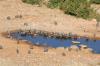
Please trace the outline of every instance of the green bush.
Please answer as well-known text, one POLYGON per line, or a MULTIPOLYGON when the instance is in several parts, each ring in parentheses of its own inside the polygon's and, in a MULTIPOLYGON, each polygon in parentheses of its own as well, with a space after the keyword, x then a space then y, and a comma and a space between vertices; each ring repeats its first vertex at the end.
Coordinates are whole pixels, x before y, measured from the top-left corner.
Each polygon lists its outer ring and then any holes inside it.
POLYGON ((76 4, 78 3, 74 0, 65 0, 61 6, 60 8, 63 10, 64 10, 65 13, 68 14, 76 16, 77 14, 76 13, 76 9, 79 8, 79 4, 76 4))
MULTIPOLYGON (((93 2, 97 3, 95 2, 99 3, 100 1, 100 0, 49 0, 46 6, 50 8, 59 8, 65 12, 67 14, 72 15, 78 17, 84 18, 85 19, 92 18, 96 18, 96 20, 98 16, 97 15, 99 14, 96 14, 96 10, 95 12, 91 7, 91 3, 93 2)), ((44 0, 23 0, 23 2, 28 3, 33 5, 34 4, 39 4, 39 5, 43 2, 41 1, 46 1, 44 0)), ((98 19, 99 19, 99 18, 98 17, 98 19)))
POLYGON ((40 5, 42 1, 43 0, 21 0, 26 3, 30 4, 34 5, 32 4, 36 4, 40 5))
POLYGON ((49 0, 48 6, 51 8, 59 8, 65 12, 67 14, 73 15, 74 16, 81 17, 85 19, 89 18, 91 13, 91 9, 93 11, 90 7, 91 3, 91 0, 49 0))
POLYGON ((89 18, 90 13, 92 9, 90 8, 91 2, 92 1, 84 0, 65 0, 62 4, 60 8, 63 10, 64 10, 65 13, 68 14, 75 16, 84 18, 85 19, 89 18))
POLYGON ((59 8, 61 4, 61 1, 63 0, 49 0, 48 5, 46 5, 50 8, 59 8))
POLYGON ((76 13, 78 14, 75 16, 80 17, 81 17, 85 19, 89 18, 90 13, 90 9, 86 8, 79 8, 79 11, 78 9, 76 13))
POLYGON ((100 4, 100 0, 92 0, 93 3, 100 4))

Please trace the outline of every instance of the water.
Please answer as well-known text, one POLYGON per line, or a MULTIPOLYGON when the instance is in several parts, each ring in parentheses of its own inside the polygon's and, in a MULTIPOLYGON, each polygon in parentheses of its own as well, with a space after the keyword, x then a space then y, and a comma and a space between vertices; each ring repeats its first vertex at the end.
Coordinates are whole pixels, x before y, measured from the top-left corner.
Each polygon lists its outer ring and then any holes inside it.
MULTIPOLYGON (((13 38, 20 39, 27 40, 33 43, 34 44, 39 43, 41 45, 45 45, 56 48, 57 47, 68 47, 72 46, 72 41, 75 39, 67 39, 63 40, 61 39, 49 38, 41 36, 36 36, 34 37, 30 35, 22 36, 21 34, 17 33, 14 33, 10 35, 13 35, 13 38)), ((91 40, 86 41, 86 38, 79 38, 81 39, 77 39, 77 41, 82 42, 76 46, 78 46, 82 44, 86 45, 90 48, 92 48, 94 52, 100 54, 100 40, 95 40, 97 41, 91 40)))

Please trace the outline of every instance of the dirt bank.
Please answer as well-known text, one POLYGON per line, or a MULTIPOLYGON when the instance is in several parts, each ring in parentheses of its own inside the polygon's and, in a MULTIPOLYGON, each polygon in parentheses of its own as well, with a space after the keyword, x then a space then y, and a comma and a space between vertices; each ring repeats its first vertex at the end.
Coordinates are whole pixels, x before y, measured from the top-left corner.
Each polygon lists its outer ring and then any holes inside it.
POLYGON ((31 66, 60 66, 58 65, 63 66, 88 66, 95 65, 93 66, 99 65, 100 61, 100 55, 94 54, 89 53, 91 52, 83 51, 85 52, 81 51, 77 51, 79 52, 72 50, 74 51, 68 51, 66 47, 66 49, 63 48, 59 48, 61 47, 55 49, 53 48, 49 48, 48 52, 44 52, 44 48, 42 47, 33 46, 33 50, 32 48, 31 51, 29 48, 30 46, 31 45, 24 43, 26 42, 21 42, 18 44, 17 45, 17 41, 0 37, 1 41, 0 39, 0 45, 3 46, 3 49, 0 49, 0 65, 5 66, 14 66, 12 65, 17 66, 28 66, 26 65, 31 66), (17 50, 18 48, 19 52, 18 54, 17 50), (29 50, 30 50, 30 53, 29 54, 29 50), (7 64, 9 65, 6 65, 7 64))
POLYGON ((18 1, 14 0, 13 1, 11 0, 2 0, 4 1, 0 1, 0 16, 1 14, 0 19, 0 32, 9 31, 7 30, 23 29, 37 29, 49 31, 56 32, 68 33, 71 32, 74 34, 78 34, 82 36, 89 36, 93 37, 95 32, 96 34, 97 35, 95 36, 100 37, 100 27, 98 27, 97 31, 96 28, 96 21, 94 20, 90 21, 79 18, 71 17, 73 16, 66 15, 61 11, 57 9, 51 9, 44 7, 30 6, 32 5, 22 3, 20 0, 16 0, 18 1), (19 16, 17 15, 22 15, 22 18, 16 18, 16 16, 19 16), (9 16, 10 18, 10 20, 6 18, 9 16), (27 23, 27 26, 24 25, 24 23, 27 23))

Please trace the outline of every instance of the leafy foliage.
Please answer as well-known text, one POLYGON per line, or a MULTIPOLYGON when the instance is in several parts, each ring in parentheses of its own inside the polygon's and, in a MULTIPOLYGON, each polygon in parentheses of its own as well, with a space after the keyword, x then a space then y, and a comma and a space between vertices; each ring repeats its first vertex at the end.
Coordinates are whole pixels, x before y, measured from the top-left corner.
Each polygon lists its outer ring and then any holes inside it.
POLYGON ((61 0, 49 0, 48 5, 49 8, 58 8, 61 4, 61 0))
POLYGON ((100 0, 91 0, 94 2, 92 3, 100 4, 100 0))
POLYGON ((84 18, 85 19, 89 18, 89 17, 91 10, 93 11, 90 7, 91 1, 85 0, 65 0, 61 6, 61 9, 63 9, 65 13, 75 16, 84 18))
MULTIPOLYGON (((64 14, 69 14, 74 16, 79 17, 86 19, 91 18, 96 18, 97 20, 98 16, 96 15, 99 15, 95 13, 97 12, 95 11, 91 8, 91 4, 92 2, 99 3, 100 3, 100 0, 49 0, 47 4, 47 7, 52 8, 58 8, 64 11, 66 13, 64 14)), ((23 2, 28 3, 34 5, 32 4, 36 4, 40 5, 41 4, 43 0, 23 0, 23 2)))
POLYGON ((22 0, 23 2, 28 3, 33 5, 34 4, 40 4, 42 0, 22 0))

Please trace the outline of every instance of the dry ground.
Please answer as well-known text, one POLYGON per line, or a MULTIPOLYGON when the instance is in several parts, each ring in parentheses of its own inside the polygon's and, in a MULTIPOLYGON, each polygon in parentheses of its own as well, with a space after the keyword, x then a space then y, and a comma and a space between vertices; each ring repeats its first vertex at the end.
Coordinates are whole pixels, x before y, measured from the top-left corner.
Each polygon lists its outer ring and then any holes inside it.
POLYGON ((7 30, 22 29, 37 29, 50 31, 59 32, 69 33, 70 32, 84 36, 85 35, 93 37, 94 32, 98 33, 96 34, 98 38, 99 36, 100 38, 100 27, 98 27, 98 31, 96 32, 96 23, 97 23, 94 19, 90 21, 79 18, 76 18, 69 15, 66 15, 61 11, 57 9, 51 9, 44 7, 40 7, 34 6, 27 4, 22 3, 21 0, 1 0, 0 3, 0 32, 7 31, 7 30), (21 15, 24 17, 20 19, 14 17, 17 15, 21 15), (9 16, 11 17, 11 20, 7 20, 8 15, 9 16), (27 27, 23 25, 25 24, 23 23, 28 23, 28 26, 27 27), (55 23, 56 21, 58 25, 53 24, 55 23), (84 31, 85 29, 85 33, 84 31))
POLYGON ((91 54, 91 53, 85 50, 83 51, 78 51, 78 52, 74 50, 72 51, 68 51, 66 47, 66 49, 62 48, 59 48, 61 47, 55 49, 53 48, 49 48, 48 52, 44 52, 44 48, 42 47, 33 46, 33 49, 32 50, 29 49, 29 45, 24 42, 21 41, 18 45, 16 40, 6 39, 2 37, 1 36, 0 45, 4 46, 3 47, 3 49, 0 49, 0 66, 100 66, 100 55, 95 54, 91 54), (19 54, 17 54, 17 51, 15 50, 19 49, 19 54), (30 50, 31 54, 28 54, 28 51, 30 50))
MULTIPOLYGON (((96 27, 95 29, 96 21, 94 20, 90 21, 78 18, 73 17, 68 15, 66 15, 61 11, 57 9, 49 9, 45 7, 30 6, 32 5, 22 3, 21 0, 0 0, 0 33, 11 30, 22 29, 37 29, 50 31, 61 32, 67 33, 69 32, 76 33, 80 35, 84 35, 93 36, 93 32, 94 34, 96 27), (22 15, 22 18, 15 18, 16 15, 22 15), (9 16, 12 18, 9 20, 7 20, 8 15, 9 16), (28 26, 24 26, 24 23, 28 23, 28 26), (57 25, 53 24, 56 22, 59 24, 57 25), (85 29, 85 33, 84 31, 85 29)), ((28 53, 29 47, 30 46, 23 42, 20 43, 20 45, 17 45, 17 42, 14 40, 8 39, 1 36, 1 33, 0 35, 0 45, 4 46, 3 47, 3 49, 0 49, 0 66, 100 66, 100 55, 93 54, 85 52, 85 53, 80 51, 78 52, 73 52, 75 51, 70 52, 66 50, 68 49, 59 48, 55 49, 51 48, 48 52, 43 52, 44 48, 42 47, 38 47, 34 46, 34 49, 30 51, 33 53, 29 54, 28 53), (16 53, 16 49, 19 48, 20 52, 19 54, 16 53), (64 52, 66 56, 62 56, 62 53, 64 52)), ((96 35, 100 37, 100 31, 98 28, 98 31, 96 35)))

